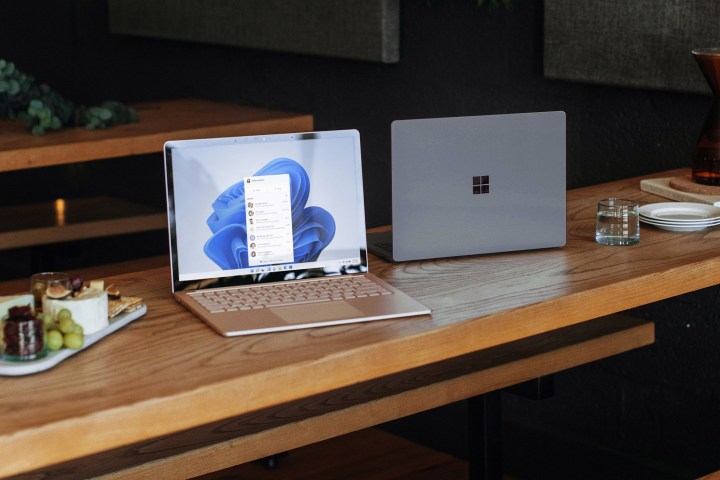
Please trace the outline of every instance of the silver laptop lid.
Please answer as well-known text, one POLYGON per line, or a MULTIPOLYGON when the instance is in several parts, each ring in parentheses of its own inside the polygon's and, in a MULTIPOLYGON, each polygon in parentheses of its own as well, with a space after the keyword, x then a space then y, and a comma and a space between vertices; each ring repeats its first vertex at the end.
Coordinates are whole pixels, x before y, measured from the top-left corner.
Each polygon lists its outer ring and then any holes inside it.
POLYGON ((393 256, 396 261, 457 256, 562 246, 566 241, 566 141, 564 112, 541 112, 503 115, 404 120, 392 123, 392 190, 393 256))
POLYGON ((164 151, 173 291, 322 276, 354 273, 367 271, 366 238, 359 133, 354 130, 269 135, 166 142, 164 151))

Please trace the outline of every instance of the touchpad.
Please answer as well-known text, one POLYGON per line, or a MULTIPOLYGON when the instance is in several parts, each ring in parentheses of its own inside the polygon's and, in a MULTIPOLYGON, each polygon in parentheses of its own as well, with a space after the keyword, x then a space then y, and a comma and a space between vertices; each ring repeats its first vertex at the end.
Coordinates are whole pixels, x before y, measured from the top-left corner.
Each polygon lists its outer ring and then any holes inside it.
POLYGON ((363 312, 346 302, 339 302, 325 303, 272 308, 272 312, 289 324, 298 324, 350 319, 364 316, 363 312))

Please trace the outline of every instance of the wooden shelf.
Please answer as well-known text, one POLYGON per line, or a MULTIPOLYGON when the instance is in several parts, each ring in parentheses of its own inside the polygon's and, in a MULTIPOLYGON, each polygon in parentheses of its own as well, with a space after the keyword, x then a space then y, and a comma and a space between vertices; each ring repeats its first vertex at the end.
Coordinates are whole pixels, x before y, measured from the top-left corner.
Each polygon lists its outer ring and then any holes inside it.
POLYGON ((49 202, 0 208, 0 249, 9 249, 93 238, 163 229, 167 227, 167 217, 165 212, 143 205, 112 197, 93 197, 89 198, 60 200, 49 202))
MULTIPOLYGON (((140 119, 139 123, 116 126, 105 130, 88 131, 80 127, 53 132, 40 137, 33 137, 22 122, 0 121, 0 173, 98 160, 161 152, 165 142, 171 140, 309 131, 313 129, 313 116, 193 99, 183 99, 135 104, 140 119)), ((0 208, 0 250, 60 242, 163 229, 167 227, 166 212, 116 198, 98 197, 94 198, 66 200, 64 218, 59 220, 54 202, 21 206, 0 208)))
POLYGON ((22 121, 0 121, 0 172, 128 156, 162 151, 164 142, 170 140, 294 132, 313 130, 313 116, 200 100, 189 99, 143 103, 132 106, 137 109, 140 119, 139 123, 116 126, 108 129, 89 131, 82 128, 75 128, 52 132, 40 137, 32 136, 22 121))

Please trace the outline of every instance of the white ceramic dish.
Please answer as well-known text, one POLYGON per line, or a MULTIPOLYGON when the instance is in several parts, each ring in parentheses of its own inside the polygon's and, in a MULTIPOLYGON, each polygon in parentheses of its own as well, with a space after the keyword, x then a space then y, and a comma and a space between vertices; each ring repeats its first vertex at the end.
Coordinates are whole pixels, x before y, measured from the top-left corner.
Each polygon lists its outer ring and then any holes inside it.
POLYGON ((60 350, 48 352, 47 355, 39 359, 28 361, 15 361, 11 362, 0 359, 0 376, 17 376, 26 375, 43 371, 51 368, 73 355, 84 350, 108 335, 114 332, 140 317, 144 315, 147 311, 147 306, 143 304, 140 308, 131 312, 119 315, 111 320, 109 325, 101 330, 93 334, 84 336, 84 344, 81 349, 75 350, 64 348, 60 350))
POLYGON ((720 207, 706 204, 687 202, 662 202, 660 203, 648 204, 640 207, 638 211, 641 218, 669 222, 677 224, 691 222, 720 220, 720 207))
POLYGON ((712 226, 720 224, 720 219, 715 220, 711 220, 688 222, 678 222, 672 221, 658 220, 646 217, 640 217, 640 220, 646 223, 660 225, 665 225, 688 226, 712 226))
POLYGON ((676 232, 685 232, 700 231, 720 225, 720 222, 715 222, 707 224, 678 224, 658 222, 649 221, 645 219, 641 218, 640 221, 645 224, 653 226, 664 230, 676 232))
POLYGON ((716 220, 699 220, 695 222, 675 222, 671 220, 657 220, 653 218, 645 217, 640 217, 640 221, 641 220, 647 223, 656 223, 660 225, 686 225, 690 226, 697 225, 716 225, 720 223, 720 219, 716 220))

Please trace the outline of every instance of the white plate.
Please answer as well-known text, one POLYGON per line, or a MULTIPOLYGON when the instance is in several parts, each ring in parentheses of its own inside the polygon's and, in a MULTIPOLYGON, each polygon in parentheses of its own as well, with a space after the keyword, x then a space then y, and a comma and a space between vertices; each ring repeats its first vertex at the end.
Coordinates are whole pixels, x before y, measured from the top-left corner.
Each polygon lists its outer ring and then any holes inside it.
POLYGON ((688 226, 711 226, 720 224, 720 219, 715 219, 699 221, 685 222, 659 220, 646 217, 640 217, 640 220, 645 223, 659 225, 665 225, 688 226))
POLYGON ((691 226, 687 227, 670 225, 652 225, 655 227, 663 230, 675 232, 695 232, 704 230, 712 227, 704 226, 699 227, 695 226, 691 226))
POLYGON ((661 229, 676 232, 686 232, 699 231, 714 227, 720 225, 720 222, 699 225, 691 224, 673 224, 648 221, 641 218, 641 222, 661 229))
POLYGON ((720 219, 720 207, 716 207, 712 205, 698 203, 684 202, 662 202, 641 206, 638 211, 641 217, 664 221, 670 221, 675 223, 696 222, 702 220, 711 220, 720 219))
POLYGON ((110 334, 123 327, 132 321, 144 315, 147 311, 147 306, 143 304, 140 308, 131 312, 119 315, 111 320, 109 325, 101 330, 92 334, 84 336, 84 343, 82 348, 77 350, 64 348, 57 351, 50 351, 43 357, 39 359, 27 361, 17 361, 11 362, 0 359, 0 376, 17 376, 26 375, 43 371, 53 367, 69 357, 87 348, 101 339, 110 334))

